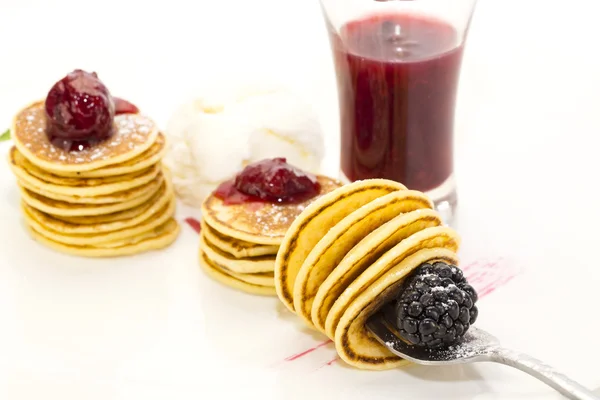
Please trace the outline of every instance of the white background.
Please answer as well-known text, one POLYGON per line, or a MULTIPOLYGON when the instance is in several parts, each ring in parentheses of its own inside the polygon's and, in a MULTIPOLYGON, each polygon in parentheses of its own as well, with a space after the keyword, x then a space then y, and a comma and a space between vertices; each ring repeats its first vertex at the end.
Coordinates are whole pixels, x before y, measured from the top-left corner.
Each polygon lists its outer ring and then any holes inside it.
MULTIPOLYGON (((513 258, 527 273, 489 301, 488 312, 479 322, 510 344, 548 360, 594 388, 600 385, 595 365, 600 357, 596 343, 597 286, 600 280, 596 250, 600 219, 597 194, 600 123, 600 58, 598 52, 599 26, 595 1, 480 0, 474 17, 463 65, 457 124, 457 168, 460 202, 458 225, 468 257, 504 255, 513 258)), ((435 384, 418 374, 407 379, 392 375, 355 374, 339 366, 319 378, 302 371, 275 376, 274 372, 259 371, 268 358, 261 359, 261 343, 282 356, 294 343, 319 341, 274 320, 268 301, 231 293, 206 281, 195 268, 196 237, 186 229, 177 244, 165 252, 134 265, 120 259, 109 266, 91 261, 89 267, 31 244, 18 224, 14 183, 5 170, 0 175, 7 206, 0 211, 0 397, 8 399, 47 399, 228 398, 234 394, 251 398, 302 398, 327 393, 328 398, 397 398, 404 392, 412 398, 435 398, 430 390, 457 390, 457 399, 552 398, 543 386, 505 369, 484 366, 454 374, 449 373, 445 383, 435 384), (238 364, 218 363, 217 353, 238 364)), ((20 107, 45 95, 51 84, 75 67, 97 71, 115 95, 129 99, 164 126, 173 108, 208 84, 248 76, 266 76, 284 81, 313 104, 327 133, 328 173, 337 172, 337 129, 336 96, 328 44, 317 1, 262 0, 162 1, 153 3, 129 0, 80 1, 0 0, 0 130, 20 107)))

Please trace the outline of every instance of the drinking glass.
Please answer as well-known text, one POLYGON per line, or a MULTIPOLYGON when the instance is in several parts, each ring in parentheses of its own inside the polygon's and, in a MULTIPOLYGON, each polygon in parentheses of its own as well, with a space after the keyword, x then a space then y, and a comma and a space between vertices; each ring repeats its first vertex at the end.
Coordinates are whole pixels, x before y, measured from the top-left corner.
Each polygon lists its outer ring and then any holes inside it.
POLYGON ((336 71, 340 117, 341 139, 341 179, 347 182, 371 178, 385 178, 400 182, 408 188, 425 192, 432 200, 438 209, 452 214, 457 201, 453 167, 453 138, 456 97, 464 46, 476 0, 320 0, 327 27, 336 71))

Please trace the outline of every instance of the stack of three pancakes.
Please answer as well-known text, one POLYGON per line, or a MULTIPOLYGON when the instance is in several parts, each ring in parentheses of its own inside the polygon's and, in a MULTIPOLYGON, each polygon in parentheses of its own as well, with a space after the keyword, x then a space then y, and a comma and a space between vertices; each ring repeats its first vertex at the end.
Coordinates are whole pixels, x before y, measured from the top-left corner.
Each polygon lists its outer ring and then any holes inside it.
POLYGON ((48 138, 43 102, 38 102, 20 111, 13 120, 12 135, 15 145, 9 152, 9 163, 17 179, 21 194, 21 205, 26 225, 33 238, 47 246, 64 253, 92 257, 122 256, 165 247, 172 243, 178 235, 179 227, 173 217, 175 212, 175 198, 167 172, 161 164, 165 149, 165 139, 152 120, 139 114, 125 114, 116 116, 114 120, 115 128, 113 136, 105 141, 68 149, 56 145, 48 138))

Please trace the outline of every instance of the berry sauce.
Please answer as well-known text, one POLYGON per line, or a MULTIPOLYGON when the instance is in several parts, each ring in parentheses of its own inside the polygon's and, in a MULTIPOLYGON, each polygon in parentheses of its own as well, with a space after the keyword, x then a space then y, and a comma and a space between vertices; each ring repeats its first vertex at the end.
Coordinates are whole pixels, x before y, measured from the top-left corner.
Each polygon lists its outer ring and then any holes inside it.
POLYGON ((385 178, 395 180, 414 190, 428 191, 440 186, 453 172, 453 133, 455 100, 463 49, 455 29, 447 23, 432 18, 407 14, 384 14, 353 21, 342 27, 340 33, 330 31, 331 44, 334 51, 340 108, 341 128, 341 170, 350 181, 372 178, 385 178))
POLYGON ((256 202, 289 203, 298 203, 303 202, 318 195, 320 191, 320 185, 316 177, 297 168, 287 163, 285 158, 275 158, 273 159, 266 159, 249 165, 233 179, 223 182, 216 190, 214 194, 228 205, 256 202))

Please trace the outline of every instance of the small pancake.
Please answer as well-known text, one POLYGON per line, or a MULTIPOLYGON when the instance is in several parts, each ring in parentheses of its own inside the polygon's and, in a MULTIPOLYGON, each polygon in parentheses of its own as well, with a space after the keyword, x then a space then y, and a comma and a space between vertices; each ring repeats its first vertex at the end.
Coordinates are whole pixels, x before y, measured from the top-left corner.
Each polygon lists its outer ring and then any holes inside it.
POLYGON ((265 256, 267 255, 276 256, 279 246, 264 245, 256 244, 242 241, 222 235, 207 225, 203 219, 201 222, 201 229, 206 238, 214 247, 239 259, 251 257, 265 256))
POLYGON ((32 163, 44 170, 76 172, 96 170, 111 165, 123 163, 136 157, 148 150, 156 141, 158 134, 158 128, 152 120, 140 114, 122 114, 114 117, 114 132, 110 139, 92 145, 87 148, 77 151, 68 151, 53 145, 47 137, 47 122, 43 101, 38 101, 24 108, 14 117, 11 129, 11 136, 18 150, 32 163))
POLYGON ((155 194, 151 192, 146 193, 141 196, 124 202, 101 205, 91 204, 75 204, 67 202, 55 200, 42 196, 24 188, 20 187, 22 199, 30 206, 48 214, 55 216, 64 216, 68 217, 85 216, 96 216, 106 214, 111 214, 134 208, 143 204, 155 194))
POLYGON ((252 243, 279 246, 286 232, 294 219, 311 203, 323 195, 341 186, 341 182, 319 175, 318 180, 321 185, 321 191, 319 195, 302 203, 294 204, 280 204, 265 202, 259 202, 239 204, 225 205, 223 201, 212 194, 202 203, 202 215, 208 225, 216 231, 225 236, 252 243))
POLYGON ((25 188, 30 191, 51 199, 76 204, 106 204, 123 202, 137 198, 149 193, 154 193, 164 180, 162 174, 159 174, 153 181, 141 186, 119 192, 112 193, 107 195, 89 197, 73 196, 61 194, 57 194, 31 185, 25 181, 18 179, 18 185, 25 188))
POLYGON ((22 202, 22 206, 33 219, 48 229, 66 234, 97 234, 115 231, 124 229, 138 225, 149 218, 160 210, 170 201, 174 201, 174 195, 172 189, 168 180, 162 186, 160 190, 153 195, 147 202, 133 209, 113 214, 85 217, 66 217, 58 218, 42 212, 22 202), (127 218, 121 218, 116 214, 121 214, 127 218), (137 210, 132 214, 132 210, 137 210))
POLYGON ((60 252, 72 255, 87 257, 112 257, 132 255, 148 251, 161 249, 166 247, 173 243, 179 234, 180 228, 175 219, 170 219, 164 224, 154 229, 151 235, 145 236, 140 240, 135 243, 122 244, 114 247, 70 246, 59 243, 45 237, 37 232, 28 225, 26 225, 33 239, 48 247, 60 252))
POLYGON ((207 258, 216 264, 222 266, 228 270, 238 273, 243 274, 261 273, 268 272, 273 272, 275 260, 275 256, 265 256, 243 259, 237 259, 218 249, 207 240, 203 233, 200 236, 200 248, 207 258))
POLYGON ((273 287, 263 286, 245 282, 227 274, 216 266, 200 251, 200 265, 204 272, 212 279, 222 284, 237 290, 256 295, 275 296, 276 292, 273 287))
POLYGON ((147 150, 138 156, 130 160, 117 164, 111 165, 98 169, 87 171, 56 171, 50 168, 45 171, 57 176, 72 178, 102 178, 133 173, 147 168, 160 162, 166 153, 166 139, 162 133, 159 133, 153 145, 147 150))
POLYGON ((423 209, 433 209, 433 204, 422 192, 403 190, 392 192, 386 195, 375 199, 352 212, 345 217, 334 226, 321 238, 302 263, 295 280, 293 291, 294 308, 296 312, 309 326, 313 325, 311 313, 314 298, 321 285, 349 251, 365 237, 380 226, 400 214, 423 209))
POLYGON ((460 239, 457 233, 450 228, 442 226, 437 226, 424 229, 411 235, 400 242, 369 266, 348 286, 344 290, 334 303, 330 310, 325 322, 325 329, 328 336, 334 337, 341 319, 345 312, 361 293, 367 291, 376 280, 383 276, 386 277, 392 274, 390 270, 395 266, 416 252, 425 249, 443 248, 455 252, 459 249, 460 239))
POLYGON ((310 204, 293 222, 287 231, 283 240, 275 262, 275 282, 278 295, 281 300, 290 310, 294 311, 293 291, 296 278, 303 262, 321 238, 335 225, 350 213, 377 198, 392 192, 406 189, 402 184, 387 180, 378 179, 359 181, 346 185, 323 196, 310 204))
POLYGON ((252 274, 242 274, 234 272, 222 266, 217 264, 213 261, 206 257, 206 254, 202 253, 205 258, 210 262, 212 267, 219 270, 227 275, 231 276, 241 281, 255 285, 269 287, 274 289, 274 277, 273 272, 258 273, 252 274))
POLYGON ((342 294, 346 288, 385 253, 403 240, 418 232, 430 227, 442 226, 442 221, 437 212, 433 210, 423 209, 399 215, 370 233, 347 253, 325 280, 321 283, 313 302, 311 313, 312 322, 317 329, 328 334, 332 340, 335 332, 327 332, 325 328, 326 319, 334 303, 342 294))
POLYGON ((72 245, 76 246, 115 247, 114 245, 107 246, 107 244, 116 242, 120 243, 123 241, 134 242, 147 232, 151 232, 156 228, 167 222, 173 215, 175 211, 175 201, 173 199, 164 206, 148 219, 135 226, 116 231, 100 233, 72 234, 51 230, 46 226, 38 222, 33 215, 28 212, 28 208, 23 208, 24 216, 29 226, 37 232, 47 238, 56 242, 71 246, 72 245))
POLYGON ((408 361, 404 360, 390 352, 386 347, 381 344, 367 331, 365 324, 369 317, 383 306, 391 301, 396 297, 405 277, 414 269, 424 262, 443 261, 457 265, 458 261, 454 251, 439 247, 422 249, 407 257, 370 285, 367 290, 360 291, 344 313, 336 330, 334 342, 340 358, 349 365, 362 369, 375 370, 387 370, 408 364, 408 361))
POLYGON ((17 162, 12 156, 17 154, 14 152, 10 152, 11 158, 10 167, 19 180, 24 181, 31 186, 48 192, 75 197, 92 197, 105 195, 123 191, 144 185, 154 180, 161 170, 161 164, 156 164, 144 170, 123 176, 106 178, 51 178, 57 181, 62 180, 63 184, 49 183, 30 174, 21 166, 17 162))

